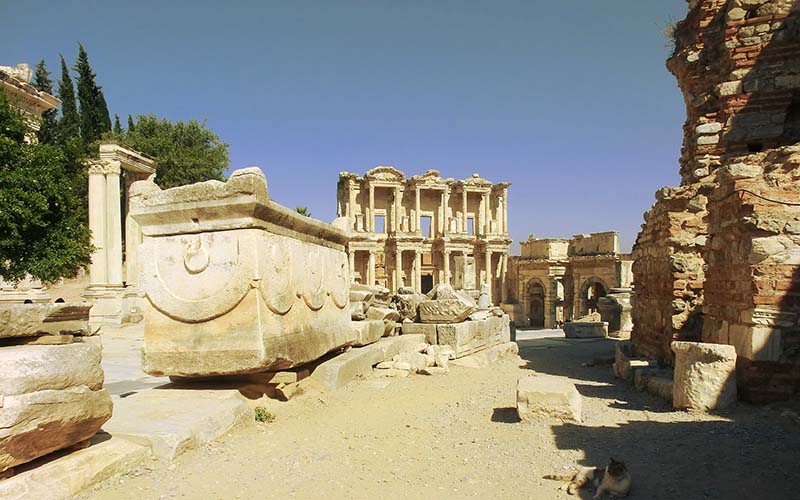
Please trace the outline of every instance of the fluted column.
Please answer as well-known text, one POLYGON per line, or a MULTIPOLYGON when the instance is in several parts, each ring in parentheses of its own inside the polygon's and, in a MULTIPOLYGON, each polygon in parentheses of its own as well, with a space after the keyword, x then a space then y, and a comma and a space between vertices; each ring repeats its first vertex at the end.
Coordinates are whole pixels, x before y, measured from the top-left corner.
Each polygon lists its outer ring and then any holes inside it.
POLYGON ((123 287, 122 256, 122 229, 120 195, 120 163, 115 161, 107 161, 106 186, 107 233, 106 235, 107 255, 108 285, 123 287))
POLYGON ((88 197, 89 205, 89 225, 91 232, 91 242, 95 249, 91 256, 90 273, 90 286, 106 285, 108 283, 107 264, 106 221, 106 195, 105 164, 98 159, 89 163, 88 173, 89 189, 88 197))

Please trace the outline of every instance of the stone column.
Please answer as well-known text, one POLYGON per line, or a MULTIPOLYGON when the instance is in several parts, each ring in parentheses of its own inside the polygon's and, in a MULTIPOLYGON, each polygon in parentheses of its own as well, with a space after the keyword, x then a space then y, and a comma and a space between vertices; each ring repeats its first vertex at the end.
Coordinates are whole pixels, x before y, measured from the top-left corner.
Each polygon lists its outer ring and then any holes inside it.
POLYGON ((374 232, 375 230, 374 202, 374 188, 370 183, 369 188, 369 202, 368 219, 368 223, 367 228, 369 232, 374 232))
POLYGON ((447 233, 450 230, 449 225, 449 193, 446 187, 443 193, 443 233, 447 233))
POLYGON ((89 163, 88 173, 89 177, 89 190, 88 194, 89 206, 89 225, 91 232, 91 243, 96 247, 91 257, 90 272, 90 286, 106 285, 108 283, 107 264, 106 219, 106 209, 107 205, 106 196, 105 163, 98 160, 89 163))
POLYGON ((402 265, 402 250, 397 249, 395 253, 395 286, 393 291, 396 292, 400 287, 404 286, 403 278, 402 265))
POLYGON ((108 284, 117 287, 123 287, 122 256, 122 229, 120 195, 120 162, 108 161, 107 165, 106 182, 106 209, 108 214, 106 239, 107 253, 108 284))
POLYGON ((354 229, 357 227, 355 211, 356 203, 356 193, 352 182, 351 180, 348 186, 349 192, 349 216, 351 220, 351 228, 354 229))
MULTIPOLYGON (((138 282, 138 248, 140 244, 141 232, 139 225, 130 215, 129 210, 126 210, 125 223, 125 237, 124 241, 125 249, 125 280, 126 286, 136 286, 138 282)), ((131 172, 126 172, 125 181, 125 206, 130 207, 130 189, 133 182, 144 179, 145 176, 131 172)))
POLYGON ((412 267, 410 275, 411 279, 411 286, 415 292, 419 290, 419 285, 417 281, 417 267, 416 258, 418 251, 414 249, 414 258, 412 262, 412 267))
POLYGON ((467 234, 468 230, 468 216, 467 212, 468 208, 467 192, 466 189, 462 188, 462 216, 463 220, 462 221, 462 225, 463 233, 467 234))
POLYGON ((350 282, 353 283, 355 282, 355 250, 348 250, 349 267, 350 277, 350 282))
POLYGON ((503 216, 504 199, 502 196, 498 198, 498 207, 495 214, 495 218, 497 222, 496 226, 497 228, 497 234, 505 234, 503 216))
POLYGON ((508 253, 501 254, 501 275, 500 279, 501 283, 501 302, 506 303, 508 299, 507 293, 506 282, 507 271, 508 259, 508 253))
POLYGON ((479 208, 478 220, 475 222, 478 228, 475 232, 486 236, 488 228, 486 225, 486 212, 488 211, 488 207, 486 194, 481 194, 481 200, 479 208))
POLYGON ((444 263, 443 270, 444 268, 444 283, 451 284, 450 263, 450 256, 451 252, 447 250, 443 251, 444 263))
POLYGON ((415 215, 416 231, 421 233, 420 218, 420 211, 421 201, 420 199, 421 195, 419 186, 416 186, 415 193, 415 215))
POLYGON ((370 249, 369 253, 368 268, 367 285, 372 286, 375 284, 375 251, 370 249))
POLYGON ((503 234, 508 234, 508 188, 504 188, 503 193, 503 202, 504 200, 503 209, 503 234))
POLYGON ((445 196, 443 190, 440 196, 439 211, 438 209, 439 216, 438 225, 437 223, 438 228, 438 232, 436 236, 442 236, 446 230, 445 225, 445 220, 444 220, 446 216, 445 211, 445 196))
POLYGON ((492 219, 491 202, 491 193, 486 193, 486 198, 484 214, 486 219, 485 224, 485 234, 491 234, 491 225, 490 223, 492 219))
POLYGON ((421 254, 419 251, 415 251, 415 264, 414 262, 415 270, 416 286, 415 290, 417 293, 421 293, 421 254))
POLYGON ((491 285, 491 267, 492 251, 487 250, 485 253, 485 284, 491 285))

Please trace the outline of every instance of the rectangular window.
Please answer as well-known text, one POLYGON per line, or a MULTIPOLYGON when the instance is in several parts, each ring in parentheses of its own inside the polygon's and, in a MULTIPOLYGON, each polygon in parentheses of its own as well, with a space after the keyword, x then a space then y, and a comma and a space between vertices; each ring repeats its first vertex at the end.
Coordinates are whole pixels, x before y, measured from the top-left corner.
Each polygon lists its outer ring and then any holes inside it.
POLYGON ((421 233, 424 237, 429 238, 433 238, 432 229, 432 216, 421 216, 420 219, 421 233))
POLYGON ((467 234, 471 235, 475 235, 474 228, 474 224, 475 222, 474 217, 468 217, 467 222, 467 234))
POLYGON ((376 215, 375 218, 375 233, 386 233, 386 216, 384 215, 376 215))

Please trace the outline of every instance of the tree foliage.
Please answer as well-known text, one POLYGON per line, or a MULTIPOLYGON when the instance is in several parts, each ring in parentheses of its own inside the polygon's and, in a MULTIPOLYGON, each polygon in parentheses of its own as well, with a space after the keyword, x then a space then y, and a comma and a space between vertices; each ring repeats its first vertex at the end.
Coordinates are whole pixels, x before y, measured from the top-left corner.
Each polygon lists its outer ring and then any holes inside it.
MULTIPOLYGON (((45 144, 56 144, 57 140, 57 109, 51 109, 46 111, 42 115, 42 119, 37 134, 39 142, 45 144)), ((53 95, 53 87, 49 72, 46 67, 44 60, 40 60, 36 67, 33 84, 36 89, 49 94, 53 95)))
POLYGON ((115 113, 115 117, 114 121, 113 132, 116 134, 122 134, 123 130, 120 122, 119 115, 115 113))
POLYGON ((119 141, 136 150, 144 153, 154 158, 157 166, 156 182, 162 189, 214 179, 223 180, 223 174, 229 165, 228 146, 212 131, 206 128, 206 125, 195 120, 172 122, 166 119, 160 119, 153 115, 139 115, 134 125, 130 119, 128 130, 121 134, 113 134, 108 137, 119 141))
POLYGON ((0 91, 0 277, 13 283, 28 274, 49 283, 63 277, 72 277, 89 264, 92 249, 82 198, 76 195, 79 181, 74 174, 70 159, 60 147, 48 144, 26 144, 23 139, 27 130, 23 117, 10 107, 6 96, 0 91))
POLYGON ((80 133, 85 145, 88 145, 100 139, 103 134, 111 131, 111 122, 106 102, 101 87, 97 85, 95 78, 96 76, 89 63, 87 51, 80 43, 79 50, 74 69, 77 73, 77 93, 80 106, 80 133))
POLYGON ((61 77, 59 81, 58 96, 62 102, 61 107, 61 117, 58 122, 58 140, 62 145, 71 139, 80 138, 80 118, 78 111, 74 87, 69 71, 63 56, 60 56, 61 68, 61 77))
POLYGON ((303 215, 308 217, 312 217, 312 214, 307 210, 309 209, 305 206, 297 206, 295 209, 298 214, 303 215))

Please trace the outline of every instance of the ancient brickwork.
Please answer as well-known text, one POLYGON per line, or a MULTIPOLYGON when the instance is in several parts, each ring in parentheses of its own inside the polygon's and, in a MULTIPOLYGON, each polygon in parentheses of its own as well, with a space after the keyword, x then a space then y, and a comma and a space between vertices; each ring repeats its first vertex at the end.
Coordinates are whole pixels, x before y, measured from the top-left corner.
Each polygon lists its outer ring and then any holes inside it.
POLYGON ((800 394, 800 369, 798 339, 800 241, 795 233, 800 217, 796 184, 800 173, 800 148, 794 145, 800 141, 800 3, 786 0, 691 0, 687 17, 675 27, 676 49, 667 64, 684 93, 687 112, 681 161, 681 187, 660 190, 634 247, 635 266, 634 327, 632 338, 642 353, 672 362, 669 344, 672 340, 695 340, 733 345, 736 349, 740 397, 753 401, 780 399, 800 394))

